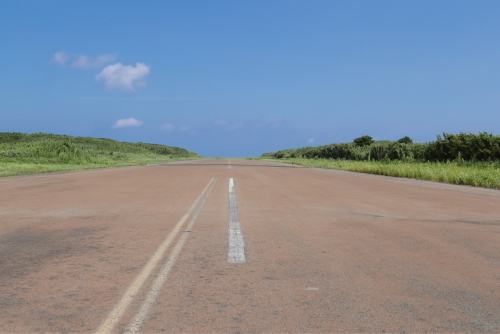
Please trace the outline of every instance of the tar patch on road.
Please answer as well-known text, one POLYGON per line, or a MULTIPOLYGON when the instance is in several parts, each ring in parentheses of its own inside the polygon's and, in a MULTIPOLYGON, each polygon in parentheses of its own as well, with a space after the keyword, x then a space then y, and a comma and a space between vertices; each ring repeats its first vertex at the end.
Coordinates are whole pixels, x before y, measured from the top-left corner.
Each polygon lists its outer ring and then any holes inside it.
POLYGON ((35 272, 41 269, 44 264, 56 258, 60 258, 82 254, 98 248, 87 240, 103 228, 82 227, 68 231, 56 230, 47 231, 47 230, 18 229, 4 234, 0 237, 0 278, 3 282, 21 277, 35 272))

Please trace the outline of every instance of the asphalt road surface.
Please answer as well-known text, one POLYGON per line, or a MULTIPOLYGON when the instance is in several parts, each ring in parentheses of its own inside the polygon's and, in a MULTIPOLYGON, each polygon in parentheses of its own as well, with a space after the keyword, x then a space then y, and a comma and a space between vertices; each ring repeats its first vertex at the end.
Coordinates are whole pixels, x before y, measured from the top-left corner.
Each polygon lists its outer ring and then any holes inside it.
POLYGON ((129 167, 0 179, 0 328, 2 332, 409 332, 500 332, 500 191, 413 180, 244 160, 201 160, 151 166, 129 167))

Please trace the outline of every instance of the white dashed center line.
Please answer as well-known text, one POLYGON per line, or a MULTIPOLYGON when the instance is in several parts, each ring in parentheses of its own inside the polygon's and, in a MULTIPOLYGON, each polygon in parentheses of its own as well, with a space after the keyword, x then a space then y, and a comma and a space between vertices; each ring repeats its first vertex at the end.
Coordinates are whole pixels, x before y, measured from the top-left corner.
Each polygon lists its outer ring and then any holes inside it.
POLYGON ((228 214, 229 218, 228 231, 228 244, 227 263, 246 263, 245 248, 245 244, 240 224, 240 220, 238 210, 238 206, 234 190, 234 183, 233 178, 229 178, 229 201, 228 214))

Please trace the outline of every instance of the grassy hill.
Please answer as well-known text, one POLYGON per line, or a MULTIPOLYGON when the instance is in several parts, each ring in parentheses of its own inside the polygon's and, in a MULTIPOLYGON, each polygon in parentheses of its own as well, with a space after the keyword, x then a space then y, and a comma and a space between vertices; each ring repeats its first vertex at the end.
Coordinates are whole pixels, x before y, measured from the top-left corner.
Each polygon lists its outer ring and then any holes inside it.
POLYGON ((19 133, 0 132, 0 176, 27 174, 45 172, 131 165, 139 165, 179 160, 199 158, 197 153, 181 148, 156 144, 119 142, 114 140, 102 138, 78 137, 40 133, 27 134, 19 133))

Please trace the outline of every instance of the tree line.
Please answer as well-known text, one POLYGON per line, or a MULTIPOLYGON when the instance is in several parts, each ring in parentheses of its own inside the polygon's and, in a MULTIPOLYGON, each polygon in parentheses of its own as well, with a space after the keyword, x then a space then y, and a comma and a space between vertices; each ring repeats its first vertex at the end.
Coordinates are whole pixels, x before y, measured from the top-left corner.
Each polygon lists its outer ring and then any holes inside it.
POLYGON ((359 160, 410 160, 440 162, 457 160, 462 161, 500 161, 500 137, 484 132, 478 134, 470 133, 451 134, 445 133, 438 135, 436 140, 424 143, 415 143, 407 136, 396 141, 375 141, 369 136, 363 136, 355 139, 350 143, 339 143, 321 146, 282 150, 275 152, 264 153, 262 157, 281 159, 286 158, 317 158, 359 160))

